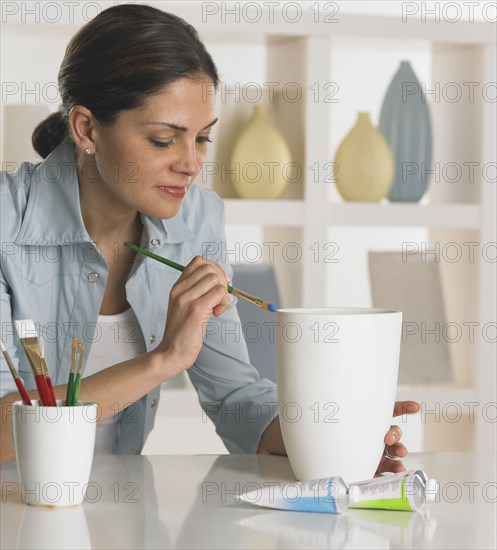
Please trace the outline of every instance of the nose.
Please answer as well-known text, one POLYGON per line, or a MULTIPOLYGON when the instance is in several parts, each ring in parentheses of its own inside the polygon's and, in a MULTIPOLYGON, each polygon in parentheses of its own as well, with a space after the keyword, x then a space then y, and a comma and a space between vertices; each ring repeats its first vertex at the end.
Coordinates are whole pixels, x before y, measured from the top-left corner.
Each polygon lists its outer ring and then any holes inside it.
POLYGON ((198 151, 195 142, 191 143, 188 142, 178 149, 178 157, 173 167, 175 171, 181 172, 191 177, 197 176, 201 168, 201 159, 198 151))

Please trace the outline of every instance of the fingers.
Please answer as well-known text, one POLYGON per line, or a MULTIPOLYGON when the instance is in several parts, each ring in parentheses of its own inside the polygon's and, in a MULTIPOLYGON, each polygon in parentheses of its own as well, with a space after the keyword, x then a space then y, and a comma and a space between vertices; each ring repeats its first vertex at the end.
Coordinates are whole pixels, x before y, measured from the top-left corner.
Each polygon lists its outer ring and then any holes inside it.
POLYGON ((201 256, 195 256, 188 264, 184 269, 181 275, 187 277, 189 276, 198 269, 201 268, 210 267, 212 271, 219 273, 220 281, 227 284, 230 282, 228 277, 222 269, 217 263, 208 260, 201 256))
POLYGON ((418 412, 420 408, 419 402, 411 401, 399 401, 395 402, 393 414, 394 417, 399 416, 406 414, 414 414, 418 412))
MULTIPOLYGON (((379 474, 386 472, 398 473, 406 470, 400 459, 404 458, 408 453, 408 451, 404 444, 400 443, 402 432, 401 428, 396 425, 392 425, 384 438, 385 445, 385 449, 376 473, 379 474)), ((400 411, 405 410, 405 406, 412 410, 412 412, 418 412, 413 410, 415 407, 410 407, 415 404, 417 410, 419 406, 417 403, 409 401, 396 403, 396 410, 400 411)), ((398 414, 402 414, 402 412, 398 412, 398 414)))
POLYGON ((399 473, 405 471, 405 467, 400 459, 406 456, 408 452, 405 446, 401 443, 396 443, 396 444, 385 447, 384 453, 377 469, 376 474, 381 474, 387 472, 399 473))
POLYGON ((228 307, 231 303, 229 296, 224 285, 217 284, 211 288, 197 300, 194 307, 201 311, 209 310, 218 315, 228 307), (226 298, 229 302, 227 305, 225 302, 226 298))
POLYGON ((173 286, 170 292, 166 323, 162 341, 156 349, 167 358, 167 363, 176 373, 191 367, 194 363, 202 346, 206 332, 207 324, 213 315, 219 315, 232 304, 231 299, 228 293, 228 282, 227 277, 220 266, 201 257, 195 257, 185 268, 178 280, 173 286))
POLYGON ((212 312, 212 313, 215 317, 219 317, 224 311, 229 308, 231 304, 231 300, 229 297, 230 303, 226 305, 224 304, 219 304, 215 306, 212 312))
POLYGON ((388 459, 387 457, 383 456, 376 472, 377 475, 387 472, 398 473, 405 471, 406 469, 401 461, 388 459))
POLYGON ((207 266, 204 268, 200 268, 188 277, 176 283, 171 291, 171 297, 181 303, 181 302, 187 294, 189 301, 198 299, 204 295, 214 287, 219 286, 227 293, 227 285, 222 283, 220 280, 219 274, 214 272, 207 266))
POLYGON ((404 458, 408 453, 407 449, 403 443, 397 443, 393 445, 387 445, 385 449, 385 457, 391 460, 396 460, 400 458, 404 458))
POLYGON ((171 290, 170 297, 180 305, 183 303, 190 303, 209 294, 211 298, 218 294, 220 295, 219 302, 210 306, 214 314, 219 315, 233 303, 227 291, 228 278, 220 266, 201 257, 197 256, 187 265, 182 274, 171 290), (213 294, 209 292, 217 286, 217 292, 213 294))
POLYGON ((389 446, 393 445, 397 442, 400 441, 402 435, 402 431, 400 427, 396 425, 393 425, 389 430, 386 435, 384 439, 385 444, 389 446))

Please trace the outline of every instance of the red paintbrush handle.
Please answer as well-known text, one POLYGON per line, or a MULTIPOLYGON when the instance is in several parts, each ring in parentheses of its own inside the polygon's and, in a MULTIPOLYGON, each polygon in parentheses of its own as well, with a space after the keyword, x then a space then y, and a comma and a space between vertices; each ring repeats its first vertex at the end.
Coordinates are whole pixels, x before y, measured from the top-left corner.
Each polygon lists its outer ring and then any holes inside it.
POLYGON ((28 394, 20 378, 16 378, 15 381, 17 387, 22 399, 24 405, 32 406, 32 403, 28 394))
POLYGON ((35 379, 39 395, 41 401, 43 406, 55 406, 56 404, 52 399, 47 383, 45 376, 43 374, 35 375, 35 379))
POLYGON ((51 379, 50 375, 46 376, 46 380, 47 384, 52 400, 54 403, 55 406, 56 404, 56 398, 53 386, 51 379))

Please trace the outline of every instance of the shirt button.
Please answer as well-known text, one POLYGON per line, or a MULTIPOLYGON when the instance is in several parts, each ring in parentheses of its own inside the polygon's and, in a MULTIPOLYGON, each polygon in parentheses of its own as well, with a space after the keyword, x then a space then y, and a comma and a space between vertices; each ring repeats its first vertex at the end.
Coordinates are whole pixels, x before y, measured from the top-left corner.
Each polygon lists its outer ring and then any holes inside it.
POLYGON ((154 247, 156 247, 160 246, 160 240, 156 238, 155 238, 151 240, 151 245, 154 247))
POLYGON ((93 272, 92 272, 88 274, 88 278, 87 276, 89 282, 94 283, 98 281, 99 276, 97 273, 93 272))
POLYGON ((150 343, 154 343, 156 341, 156 337, 153 333, 150 337, 150 343))
POLYGON ((155 399, 153 399, 151 403, 151 408, 156 408, 158 404, 158 401, 155 399))

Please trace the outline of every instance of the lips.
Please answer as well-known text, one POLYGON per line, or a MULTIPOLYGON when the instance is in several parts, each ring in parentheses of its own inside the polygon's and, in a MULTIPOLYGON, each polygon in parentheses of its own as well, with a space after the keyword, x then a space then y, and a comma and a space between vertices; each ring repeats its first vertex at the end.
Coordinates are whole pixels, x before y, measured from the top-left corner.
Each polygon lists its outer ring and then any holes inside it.
POLYGON ((158 188, 161 192, 166 194, 172 197, 180 199, 185 197, 187 191, 187 187, 185 186, 159 186, 158 188))

